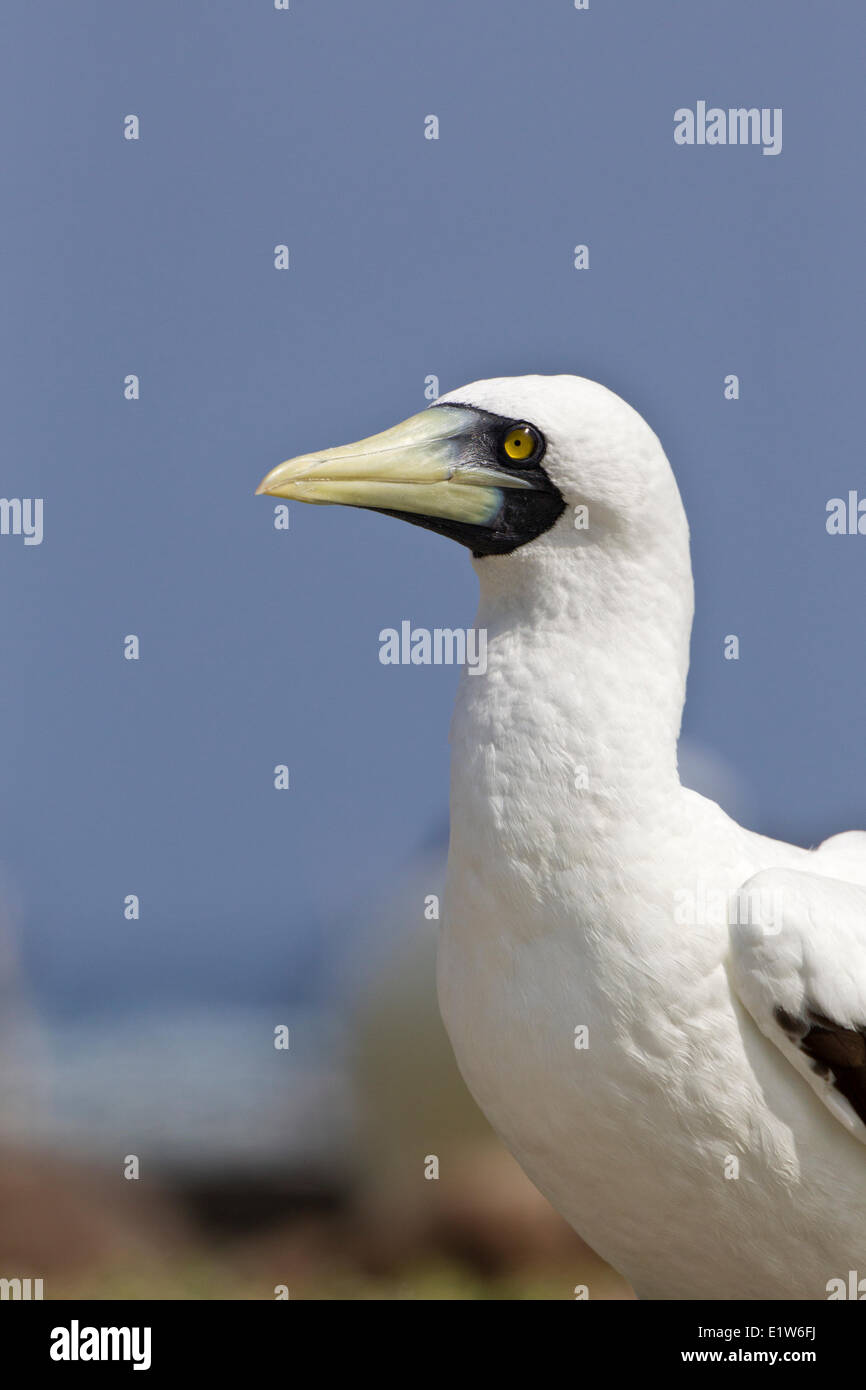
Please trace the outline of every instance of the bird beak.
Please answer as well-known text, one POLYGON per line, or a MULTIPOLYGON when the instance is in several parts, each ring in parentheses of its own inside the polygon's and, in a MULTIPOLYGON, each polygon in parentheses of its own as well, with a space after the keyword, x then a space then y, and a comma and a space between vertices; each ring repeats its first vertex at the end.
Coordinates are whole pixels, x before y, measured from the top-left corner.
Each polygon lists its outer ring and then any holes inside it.
POLYGON ((479 411, 456 405, 434 406, 385 431, 348 445, 297 457, 277 465, 261 482, 256 493, 317 504, 341 504, 477 526, 490 525, 502 508, 503 488, 531 489, 532 482, 490 466, 472 445, 479 426, 479 411))

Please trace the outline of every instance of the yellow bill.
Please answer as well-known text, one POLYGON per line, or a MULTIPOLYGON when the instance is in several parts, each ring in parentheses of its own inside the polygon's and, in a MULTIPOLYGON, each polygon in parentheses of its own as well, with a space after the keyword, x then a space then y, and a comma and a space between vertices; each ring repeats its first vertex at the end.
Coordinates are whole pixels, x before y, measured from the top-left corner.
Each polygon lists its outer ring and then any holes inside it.
POLYGON ((502 508, 503 488, 528 489, 533 481, 491 466, 472 444, 480 413, 457 404, 432 407, 387 430, 348 445, 297 457, 277 465, 261 482, 256 493, 316 504, 338 504, 425 516, 481 526, 488 524, 502 508))

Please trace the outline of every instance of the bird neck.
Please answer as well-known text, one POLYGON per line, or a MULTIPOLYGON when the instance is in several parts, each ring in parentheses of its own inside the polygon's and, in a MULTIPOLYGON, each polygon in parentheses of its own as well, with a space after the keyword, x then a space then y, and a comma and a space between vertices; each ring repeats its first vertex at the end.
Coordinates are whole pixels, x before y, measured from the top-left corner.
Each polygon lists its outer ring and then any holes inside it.
POLYGON ((532 838, 553 829, 566 855, 569 835, 580 835, 583 815, 610 823, 611 817, 647 817, 679 787, 676 750, 685 692, 693 598, 687 535, 684 528, 668 551, 656 544, 617 552, 602 545, 535 544, 506 557, 489 557, 475 562, 482 588, 476 625, 487 632, 486 674, 463 674, 452 730, 452 814, 474 814, 493 803, 516 834, 532 838), (559 814, 563 826, 551 826, 559 814))

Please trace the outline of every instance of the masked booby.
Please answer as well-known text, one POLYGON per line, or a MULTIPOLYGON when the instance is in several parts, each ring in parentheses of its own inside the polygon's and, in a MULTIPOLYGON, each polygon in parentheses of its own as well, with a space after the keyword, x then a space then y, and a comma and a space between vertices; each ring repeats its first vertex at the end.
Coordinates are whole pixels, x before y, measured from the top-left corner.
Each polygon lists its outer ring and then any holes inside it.
POLYGON ((476 626, 487 631, 487 674, 461 681, 452 726, 451 840, 437 973, 440 1007, 462 1074, 481 1109, 536 1185, 594 1248, 627 1277, 640 1297, 673 1299, 822 1299, 866 1260, 866 833, 838 834, 810 852, 748 831, 678 780, 677 743, 685 692, 693 597, 687 521, 672 471, 655 433, 629 405, 597 382, 566 375, 487 380, 456 390, 398 426, 354 444, 292 459, 269 472, 258 491, 275 497, 383 510, 468 546, 481 584, 476 626))

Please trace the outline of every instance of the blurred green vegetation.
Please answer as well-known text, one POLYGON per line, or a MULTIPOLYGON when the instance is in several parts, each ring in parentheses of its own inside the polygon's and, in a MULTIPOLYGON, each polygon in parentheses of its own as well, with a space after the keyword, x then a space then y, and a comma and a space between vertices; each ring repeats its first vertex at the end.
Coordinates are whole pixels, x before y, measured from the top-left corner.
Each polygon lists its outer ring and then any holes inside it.
MULTIPOLYGON (((290 1300, 362 1301, 537 1300, 573 1299, 575 1294, 566 1279, 538 1272, 484 1280, 456 1264, 434 1263, 408 1268, 392 1278, 377 1278, 349 1272, 329 1279, 314 1280, 309 1286, 289 1286, 290 1300)), ((200 1257, 171 1270, 105 1270, 96 1278, 60 1280, 53 1287, 52 1296, 59 1299, 99 1299, 238 1300, 274 1299, 273 1288, 261 1288, 208 1258, 200 1257)), ((622 1297, 614 1275, 606 1292, 597 1284, 595 1297, 622 1297)))

